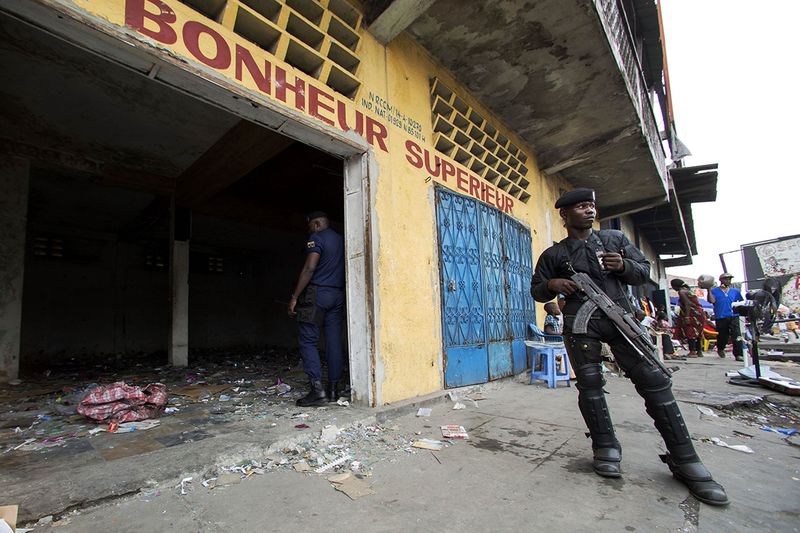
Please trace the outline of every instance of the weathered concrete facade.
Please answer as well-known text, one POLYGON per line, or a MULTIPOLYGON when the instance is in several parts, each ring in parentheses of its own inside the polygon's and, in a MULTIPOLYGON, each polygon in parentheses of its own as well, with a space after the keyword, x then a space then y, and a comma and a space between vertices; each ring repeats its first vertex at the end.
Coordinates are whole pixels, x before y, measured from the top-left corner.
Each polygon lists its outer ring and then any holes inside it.
MULTIPOLYGON (((0 52, 12 79, 0 92, 19 106, 0 115, 0 142, 3 152, 25 154, 35 163, 28 234, 41 243, 38 255, 29 247, 22 359, 72 357, 76 352, 127 353, 163 351, 174 365, 186 365, 191 349, 293 345, 293 324, 285 318, 285 301, 302 258, 303 212, 322 207, 347 240, 348 349, 354 400, 376 406, 448 387, 446 338, 471 319, 488 331, 496 318, 520 321, 534 313, 522 280, 542 250, 565 235, 553 203, 562 191, 578 185, 598 188, 602 216, 615 216, 668 200, 663 147, 653 136, 654 120, 642 71, 631 69, 631 42, 619 32, 620 14, 610 2, 552 2, 458 3, 445 0, 352 3, 347 1, 43 0, 0 7, 0 52), (441 208, 444 195, 485 214, 457 239, 475 238, 488 247, 447 248, 448 223, 441 208), (450 309, 443 302, 473 285, 482 303, 478 312, 463 302, 450 309), (189 231, 178 232, 177 211, 190 212, 189 231), (459 280, 445 276, 445 262, 453 258, 459 280), (67 252, 53 256, 51 242, 60 242, 67 252), (472 279, 462 265, 483 267, 472 279), (529 248, 520 256, 515 239, 529 248), (61 321, 47 309, 59 309, 61 321)), ((496 371, 495 377, 520 369, 516 361, 496 371)), ((508 324, 496 340, 512 342, 508 324)))

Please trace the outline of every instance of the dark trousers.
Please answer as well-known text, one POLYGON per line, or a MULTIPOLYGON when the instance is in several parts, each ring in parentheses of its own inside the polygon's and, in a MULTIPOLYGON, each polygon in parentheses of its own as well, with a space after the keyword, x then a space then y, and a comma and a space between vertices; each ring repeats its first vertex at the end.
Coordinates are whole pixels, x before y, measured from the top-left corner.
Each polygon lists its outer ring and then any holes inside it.
POLYGON ((321 328, 325 333, 325 351, 328 367, 328 379, 332 382, 337 381, 341 378, 343 366, 342 341, 342 327, 344 300, 344 290, 326 287, 318 287, 316 301, 317 312, 315 316, 320 317, 317 323, 299 322, 299 348, 304 370, 311 380, 321 380, 321 361, 318 346, 321 328))
POLYGON ((607 406, 603 386, 605 382, 601 372, 601 342, 608 343, 618 365, 633 382, 638 393, 645 401, 646 410, 663 439, 670 454, 678 465, 698 461, 689 433, 671 389, 671 380, 669 376, 643 359, 627 341, 609 319, 590 319, 586 334, 572 334, 570 321, 565 326, 565 345, 577 377, 578 404, 591 436, 593 449, 611 448, 622 449, 614 433, 610 412, 607 406))
POLYGON ((743 356, 742 341, 742 336, 740 330, 739 317, 726 317, 724 318, 717 318, 715 321, 718 333, 717 344, 717 352, 723 354, 728 343, 732 338, 733 344, 733 353, 736 358, 740 358, 743 356))

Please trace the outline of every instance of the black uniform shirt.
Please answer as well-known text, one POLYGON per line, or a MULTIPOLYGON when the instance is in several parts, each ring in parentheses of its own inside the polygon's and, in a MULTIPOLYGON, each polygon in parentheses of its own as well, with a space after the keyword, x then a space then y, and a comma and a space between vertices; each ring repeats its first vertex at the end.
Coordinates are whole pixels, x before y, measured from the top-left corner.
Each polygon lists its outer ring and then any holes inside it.
MULTIPOLYGON (((592 231, 587 241, 568 238, 556 243, 544 251, 538 260, 532 280, 531 293, 538 302, 548 302, 558 295, 547 288, 547 282, 551 279, 560 278, 569 279, 571 274, 569 264, 575 271, 587 273, 607 295, 626 310, 632 311, 626 285, 643 285, 649 277, 650 265, 640 250, 634 246, 622 232, 617 230, 592 231), (625 269, 620 273, 601 270, 597 252, 622 253, 625 269)), ((563 311, 566 323, 571 321, 583 301, 583 294, 577 293, 566 297, 566 304, 563 311)))

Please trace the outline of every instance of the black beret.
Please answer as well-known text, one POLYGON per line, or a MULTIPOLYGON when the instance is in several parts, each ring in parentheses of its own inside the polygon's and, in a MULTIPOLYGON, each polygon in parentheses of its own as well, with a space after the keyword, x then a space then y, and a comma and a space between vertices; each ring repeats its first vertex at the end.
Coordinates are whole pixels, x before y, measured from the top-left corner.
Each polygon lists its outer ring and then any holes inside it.
POLYGON ((590 201, 595 202, 595 192, 593 189, 583 188, 576 188, 561 195, 555 204, 555 208, 567 207, 582 202, 590 201))
POLYGON ((326 212, 322 211, 312 211, 306 215, 306 222, 309 222, 317 218, 328 218, 328 216, 326 212))

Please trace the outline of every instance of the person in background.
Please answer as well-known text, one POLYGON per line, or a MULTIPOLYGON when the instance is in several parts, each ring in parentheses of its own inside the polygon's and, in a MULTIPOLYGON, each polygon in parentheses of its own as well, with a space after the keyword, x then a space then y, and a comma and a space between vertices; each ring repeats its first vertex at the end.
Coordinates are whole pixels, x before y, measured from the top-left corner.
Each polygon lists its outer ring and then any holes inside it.
POLYGON ((733 275, 729 273, 724 273, 719 276, 720 286, 708 289, 708 302, 713 303, 716 327, 718 333, 717 350, 718 356, 725 359, 725 348, 729 340, 732 339, 734 357, 738 362, 743 360, 742 336, 740 331, 739 318, 733 311, 732 304, 738 301, 744 301, 741 292, 737 289, 731 286, 733 275))
POLYGON ((670 281, 671 286, 678 294, 680 310, 679 319, 678 323, 681 331, 682 337, 686 341, 689 351, 686 357, 693 358, 702 357, 702 348, 700 342, 705 321, 705 314, 697 296, 693 293, 688 285, 681 279, 676 278, 670 281))
POLYGON ((665 359, 672 359, 674 355, 674 347, 672 341, 672 328, 667 319, 667 314, 663 311, 658 311, 656 318, 656 322, 653 327, 653 328, 661 339, 665 359))
POLYGON ((310 392, 305 396, 297 400, 296 404, 302 407, 321 406, 339 399, 339 383, 343 370, 342 331, 345 277, 344 245, 343 236, 331 229, 328 215, 320 210, 307 214, 309 236, 305 248, 306 259, 290 299, 287 312, 290 317, 297 317, 299 334, 298 344, 304 370, 310 379, 310 392), (318 346, 320 331, 324 329, 329 381, 327 391, 323 388, 321 361, 318 346))
POLYGON ((557 303, 553 302, 549 302, 544 305, 544 309, 546 313, 543 330, 545 334, 552 335, 560 335, 562 331, 560 316, 561 318, 561 312, 557 303))
POLYGON ((798 332, 798 327, 797 318, 797 314, 792 313, 789 316, 790 321, 786 323, 788 331, 792 332, 796 339, 800 339, 800 335, 798 332))

